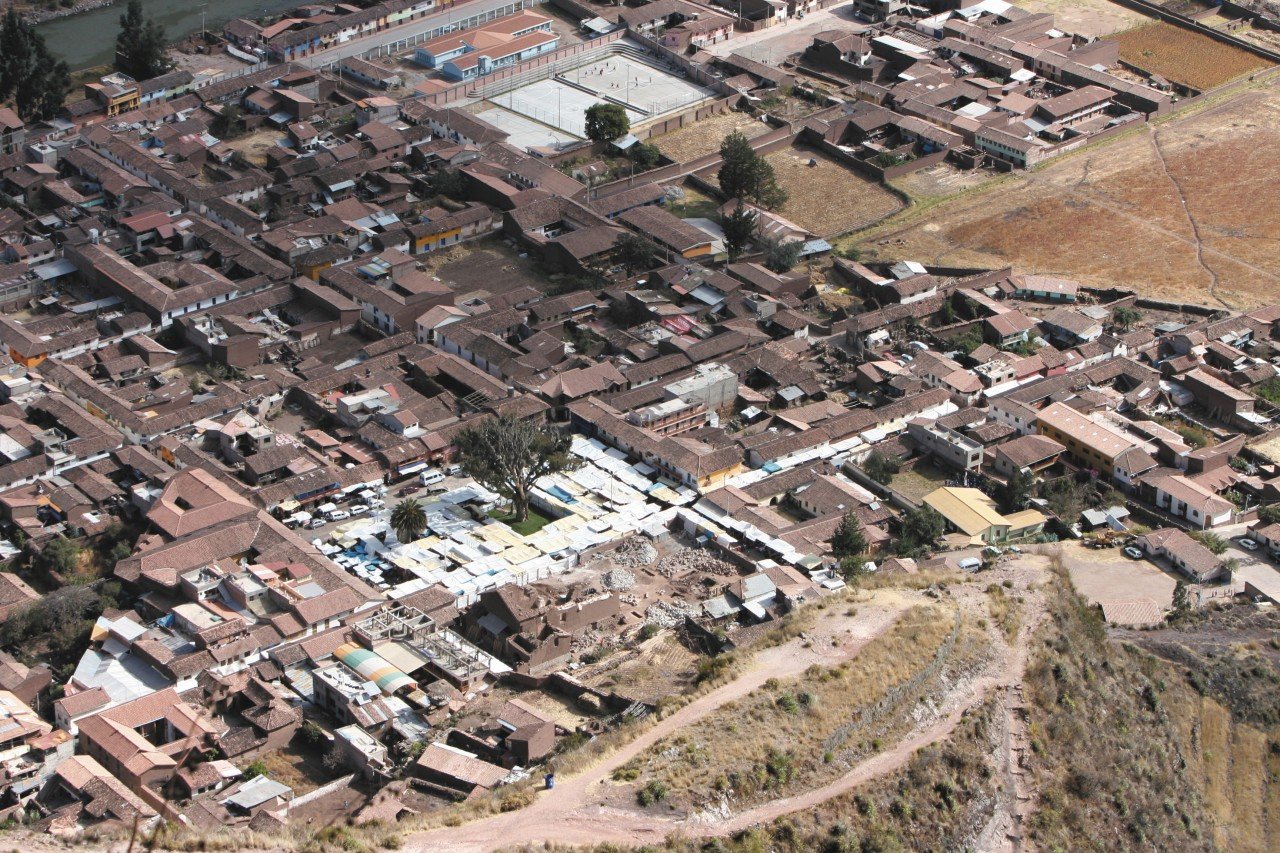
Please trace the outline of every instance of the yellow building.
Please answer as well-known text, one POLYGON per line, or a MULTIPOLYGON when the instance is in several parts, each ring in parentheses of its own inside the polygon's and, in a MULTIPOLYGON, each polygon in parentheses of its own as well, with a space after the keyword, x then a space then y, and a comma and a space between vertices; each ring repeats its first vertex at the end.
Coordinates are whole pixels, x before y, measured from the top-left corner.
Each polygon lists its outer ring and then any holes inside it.
POLYGON ((992 544, 1021 538, 1039 533, 1043 528, 1046 516, 1035 510, 1025 510, 1006 516, 997 511, 994 501, 980 490, 971 488, 945 487, 934 491, 924 497, 924 502, 942 515, 950 527, 969 537, 972 544, 992 544))
POLYGON ((107 116, 115 116, 139 108, 140 104, 140 88, 137 82, 127 75, 120 73, 115 73, 101 78, 99 82, 85 84, 85 96, 96 101, 105 109, 107 116))

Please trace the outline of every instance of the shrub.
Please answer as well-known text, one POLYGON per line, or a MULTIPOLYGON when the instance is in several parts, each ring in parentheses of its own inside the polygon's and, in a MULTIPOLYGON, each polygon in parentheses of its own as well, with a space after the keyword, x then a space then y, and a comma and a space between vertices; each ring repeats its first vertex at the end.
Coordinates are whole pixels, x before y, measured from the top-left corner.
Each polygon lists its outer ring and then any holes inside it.
POLYGON ((637 801, 641 806, 646 807, 661 801, 665 799, 668 792, 666 786, 661 782, 657 780, 651 780, 637 792, 637 801))
POLYGON ((268 769, 264 762, 260 760, 255 760, 242 769, 243 775, 246 780, 261 776, 267 776, 268 769))

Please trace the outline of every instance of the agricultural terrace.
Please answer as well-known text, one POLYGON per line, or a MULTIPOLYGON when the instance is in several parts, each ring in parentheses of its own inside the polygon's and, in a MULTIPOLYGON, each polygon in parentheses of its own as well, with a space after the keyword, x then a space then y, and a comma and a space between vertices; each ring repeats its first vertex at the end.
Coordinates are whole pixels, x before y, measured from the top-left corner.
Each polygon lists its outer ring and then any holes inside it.
POLYGON ((780 184, 788 194, 788 202, 777 212, 820 237, 828 238, 872 225, 899 211, 903 205, 899 197, 879 184, 840 164, 825 154, 806 147, 793 147, 768 154, 767 158, 774 169, 780 184), (809 166, 811 160, 817 165, 809 166))
MULTIPOLYGON (((1280 258, 1274 249, 1280 237, 1280 165, 1271 154, 1280 143, 1280 93, 1268 86, 1239 94, 1048 163, 1033 172, 1005 176, 978 186, 955 186, 952 197, 926 208, 928 217, 910 211, 850 240, 876 259, 920 258, 939 265, 999 268, 1006 265, 1073 278, 1092 285, 1132 287, 1144 296, 1246 309, 1273 301, 1280 286, 1280 258)), ((894 183, 910 191, 944 189, 909 175, 894 183)))
POLYGON ((1266 67, 1265 61, 1243 49, 1217 42, 1207 36, 1162 22, 1156 22, 1122 32, 1113 37, 1119 42, 1121 59, 1149 73, 1156 74, 1199 90, 1207 90, 1266 67))

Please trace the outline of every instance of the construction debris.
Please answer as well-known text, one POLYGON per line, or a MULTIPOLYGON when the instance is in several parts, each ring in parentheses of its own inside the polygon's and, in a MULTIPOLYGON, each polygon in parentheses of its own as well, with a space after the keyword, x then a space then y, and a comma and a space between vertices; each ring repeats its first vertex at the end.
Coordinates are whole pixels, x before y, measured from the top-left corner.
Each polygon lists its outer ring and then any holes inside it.
POLYGON ((645 610, 645 621, 649 624, 654 624, 664 628, 675 628, 684 623, 686 617, 697 615, 698 611, 695 606, 681 600, 677 599, 670 602, 658 601, 645 610))
POLYGON ((613 568, 601 574, 601 582, 607 590, 618 592, 629 590, 635 586, 636 578, 634 574, 621 568, 613 568))
POLYGON ((642 568, 652 564, 659 558, 659 552, 647 538, 637 535, 626 540, 609 554, 601 556, 612 560, 616 566, 634 569, 642 568))
POLYGON ((658 571, 666 578, 673 579, 692 571, 697 571, 715 575, 730 577, 735 576, 737 572, 732 565, 715 557, 707 550, 688 548, 681 548, 661 560, 657 567, 658 571))

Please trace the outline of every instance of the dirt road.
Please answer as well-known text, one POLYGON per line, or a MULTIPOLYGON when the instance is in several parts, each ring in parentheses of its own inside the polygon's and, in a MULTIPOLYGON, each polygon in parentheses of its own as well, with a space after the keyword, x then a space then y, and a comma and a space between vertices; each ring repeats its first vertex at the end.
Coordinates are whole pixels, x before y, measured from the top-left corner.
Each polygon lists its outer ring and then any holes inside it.
POLYGON ((504 847, 514 843, 533 844, 548 840, 563 844, 621 843, 632 844, 657 842, 682 824, 675 817, 667 818, 601 805, 602 791, 614 771, 658 741, 759 688, 767 679, 795 677, 815 663, 832 666, 853 657, 866 643, 888 630, 905 610, 924 599, 911 595, 881 592, 871 604, 858 604, 856 617, 828 614, 807 635, 761 652, 736 679, 704 695, 660 721, 580 775, 558 779, 554 791, 540 793, 537 801, 525 809, 450 828, 440 828, 406 838, 406 848, 473 853, 504 847))
MULTIPOLYGON (((704 812, 688 818, 608 805, 611 773, 659 741, 759 688, 767 679, 797 676, 815 662, 830 666, 855 656, 866 643, 885 632, 911 606, 928 600, 918 593, 900 590, 880 590, 851 617, 828 611, 806 635, 762 652, 736 679, 704 695, 644 731, 633 740, 578 775, 558 780, 554 791, 544 792, 527 808, 454 827, 421 832, 406 838, 406 848, 471 853, 550 841, 565 845, 619 844, 629 846, 659 843, 675 831, 686 837, 722 836, 818 805, 905 766, 918 750, 948 738, 968 712, 998 690, 1007 730, 992 759, 1006 779, 1006 793, 978 842, 981 850, 1019 851, 1022 844, 1022 828, 1035 803, 1025 770, 1028 741, 1020 696, 1032 635, 1045 613, 1040 588, 1045 562, 1029 556, 984 576, 984 582, 1010 580, 1010 590, 1025 602, 1021 627, 1012 643, 1006 643, 994 624, 989 628, 997 655, 973 678, 952 684, 936 716, 884 751, 868 758, 825 786, 757 806, 721 820, 704 812)), ((986 599, 981 585, 952 586, 953 602, 968 611, 982 606, 986 599)))

